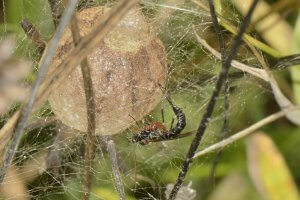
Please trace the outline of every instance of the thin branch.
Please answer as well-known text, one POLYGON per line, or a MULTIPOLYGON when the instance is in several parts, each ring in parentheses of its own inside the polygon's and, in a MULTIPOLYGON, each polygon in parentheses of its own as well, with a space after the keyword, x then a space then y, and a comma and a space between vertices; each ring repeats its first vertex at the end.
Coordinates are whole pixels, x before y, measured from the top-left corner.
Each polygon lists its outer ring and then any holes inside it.
POLYGON ((70 20, 74 10, 75 10, 76 6, 78 0, 69 1, 61 21, 54 35, 52 40, 50 41, 49 46, 47 50, 47 54, 42 59, 37 78, 32 87, 32 91, 27 104, 23 107, 21 115, 18 121, 17 126, 13 135, 11 141, 7 150, 5 153, 5 157, 2 165, 0 171, 0 183, 2 183, 8 168, 11 164, 13 158, 18 146, 28 118, 31 112, 36 99, 36 96, 38 92, 42 82, 48 70, 50 64, 57 48, 59 40, 63 34, 64 31, 70 20))
POLYGON ((275 66, 271 67, 273 68, 277 68, 284 69, 295 65, 299 65, 300 63, 300 54, 292 54, 294 55, 290 55, 288 56, 282 57, 279 59, 278 60, 275 66))
MULTIPOLYGON (((224 106, 225 114, 223 124, 221 131, 221 140, 222 140, 228 137, 229 122, 230 106, 230 90, 228 78, 227 79, 224 84, 224 94, 225 92, 224 106)), ((223 149, 220 149, 213 161, 210 176, 210 178, 212 185, 216 185, 214 184, 215 180, 215 175, 217 166, 221 160, 223 156, 223 149)))
MULTIPOLYGON (((220 27, 218 22, 217 15, 215 11, 214 2, 214 0, 209 0, 209 4, 211 17, 215 31, 216 32, 220 47, 221 56, 221 60, 222 64, 223 64, 226 58, 226 49, 223 35, 220 27)), ((224 102, 224 107, 225 113, 223 125, 221 131, 221 140, 227 137, 228 132, 229 118, 230 103, 229 100, 230 95, 229 90, 229 82, 228 77, 226 77, 224 83, 224 91, 225 95, 224 102)), ((217 166, 221 159, 223 154, 223 150, 220 150, 213 161, 210 176, 210 181, 214 186, 214 181, 215 173, 217 166)))
MULTIPOLYGON (((104 135, 96 135, 95 138, 97 146, 97 148, 99 143, 100 147, 101 153, 106 153, 108 152, 107 147, 107 141, 112 140, 112 137, 108 135, 102 136, 104 135)), ((126 164, 124 162, 122 155, 121 155, 117 153, 117 162, 119 171, 124 174, 128 175, 130 172, 127 168, 126 164)))
POLYGON ((223 148, 245 137, 264 126, 275 121, 276 120, 284 116, 289 112, 293 110, 299 110, 299 106, 295 106, 282 110, 267 117, 254 124, 243 130, 233 135, 228 138, 223 140, 208 147, 203 150, 200 151, 195 154, 194 158, 197 158, 203 156, 207 154, 223 148))
POLYGON ((214 4, 214 0, 209 0, 209 4, 211 17, 213 24, 215 32, 216 32, 220 47, 221 56, 221 60, 223 64, 224 63, 226 58, 226 52, 224 38, 222 32, 222 31, 218 22, 217 16, 215 10, 214 4))
MULTIPOLYGON (((85 154, 84 170, 83 181, 83 200, 88 200, 90 195, 91 184, 92 174, 91 176, 92 163, 95 150, 95 137, 94 139, 95 133, 95 107, 93 87, 91 76, 90 69, 87 58, 84 58, 81 63, 81 71, 83 79, 84 85, 85 94, 87 111, 87 131, 86 135, 85 154)), ((71 29, 73 40, 75 47, 80 42, 81 38, 77 20, 75 13, 71 22, 71 29)))
MULTIPOLYGON (((256 68, 255 67, 251 67, 236 60, 232 60, 231 65, 235 68, 248 73, 263 80, 267 82, 269 82, 269 78, 265 70, 256 68)), ((210 46, 208 43, 197 34, 195 29, 194 28, 194 32, 198 42, 202 45, 213 55, 217 58, 221 60, 221 54, 210 46)))
MULTIPOLYGON (((229 91, 229 87, 228 80, 226 80, 226 81, 224 84, 224 91, 225 95, 224 102, 224 109, 225 114, 223 124, 220 135, 220 140, 221 140, 225 139, 228 135, 229 119, 229 113, 230 109, 229 96, 230 95, 229 91)), ((212 165, 209 177, 209 184, 210 182, 213 187, 215 184, 215 179, 216 169, 221 160, 223 156, 223 149, 220 149, 216 155, 212 163, 212 165)))
POLYGON ((205 113, 201 121, 196 134, 195 138, 194 138, 187 154, 184 162, 175 184, 173 188, 169 197, 170 200, 174 200, 179 190, 188 171, 193 160, 193 158, 202 138, 203 135, 208 125, 211 116, 214 109, 215 105, 223 84, 226 79, 231 63, 237 52, 237 50, 242 40, 243 33, 245 32, 247 28, 254 10, 258 1, 259 0, 254 0, 249 10, 242 23, 238 33, 234 38, 231 48, 225 60, 222 64, 222 68, 217 80, 215 88, 209 102, 205 113))
MULTIPOLYGON (((293 104, 283 93, 280 88, 271 71, 265 60, 259 51, 253 46, 249 43, 247 42, 248 47, 249 47, 256 57, 259 62, 262 66, 269 77, 269 82, 271 86, 273 93, 274 96, 277 103, 280 107, 282 109, 293 106, 293 104)), ((299 111, 297 112, 292 112, 286 115, 287 119, 288 119, 292 122, 297 125, 300 125, 300 113, 299 111)))
POLYGON ((54 25, 56 28, 59 23, 60 18, 63 10, 63 7, 62 0, 48 0, 51 10, 51 12, 53 20, 54 25))
POLYGON ((119 197, 121 200, 125 200, 126 199, 125 194, 123 183, 121 178, 121 174, 120 174, 118 161, 116 152, 115 145, 112 139, 107 142, 107 150, 112 163, 113 176, 114 178, 115 187, 119 195, 119 197))
MULTIPOLYGON (((242 40, 250 42, 251 44, 265 52, 277 58, 282 56, 282 54, 276 50, 272 48, 266 44, 249 35, 245 33, 242 40)), ((224 17, 222 15, 218 14, 218 18, 220 19, 220 25, 221 25, 228 31, 235 35, 236 35, 237 31, 237 27, 236 29, 235 25, 231 24, 229 20, 228 20, 224 17)), ((191 1, 206 11, 209 11, 209 8, 200 0, 191 0, 191 1)))
POLYGON ((26 34, 31 40, 38 48, 39 52, 43 52, 46 46, 46 42, 43 39, 40 33, 36 28, 29 20, 25 19, 24 18, 21 22, 21 25, 23 29, 26 34))

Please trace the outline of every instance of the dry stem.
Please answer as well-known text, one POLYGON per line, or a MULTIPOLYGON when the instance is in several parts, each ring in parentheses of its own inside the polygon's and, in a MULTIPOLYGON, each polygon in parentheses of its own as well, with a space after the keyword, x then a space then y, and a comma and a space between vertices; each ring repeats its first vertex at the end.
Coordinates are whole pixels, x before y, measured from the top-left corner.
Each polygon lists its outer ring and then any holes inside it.
POLYGON ((23 19, 21 23, 21 25, 27 36, 35 43, 38 48, 40 52, 43 52, 46 46, 46 42, 43 39, 40 33, 36 28, 29 20, 25 19, 23 19))
POLYGON ((51 12, 54 24, 54 25, 56 28, 59 23, 59 22, 63 8, 63 5, 61 0, 48 0, 49 4, 50 4, 51 12))
POLYGON ((292 107, 284 110, 282 110, 267 117, 254 124, 243 130, 235 134, 230 137, 212 145, 200 151, 195 154, 194 158, 197 158, 219 149, 221 149, 245 137, 262 127, 284 116, 289 112, 293 110, 299 110, 299 107, 295 106, 292 107))
MULTIPOLYGON (((92 176, 91 173, 93 156, 95 151, 95 144, 94 140, 95 132, 95 108, 93 88, 89 66, 87 58, 84 58, 80 65, 83 78, 85 94, 87 111, 87 121, 88 127, 86 135, 85 154, 84 170, 83 181, 83 200, 88 200, 90 195, 91 183, 92 176)), ((81 39, 80 32, 77 21, 76 15, 74 15, 71 24, 71 30, 74 44, 77 46, 81 39)))

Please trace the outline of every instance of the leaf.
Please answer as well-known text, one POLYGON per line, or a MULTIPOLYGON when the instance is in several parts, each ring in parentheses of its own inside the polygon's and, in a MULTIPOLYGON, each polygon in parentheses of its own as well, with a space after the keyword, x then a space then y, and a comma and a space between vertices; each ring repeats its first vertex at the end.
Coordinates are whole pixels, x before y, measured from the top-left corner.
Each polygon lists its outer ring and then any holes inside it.
POLYGON ((230 174, 229 174, 225 177, 222 180, 214 189, 213 191, 208 198, 208 200, 245 200, 243 199, 252 200, 259 200, 262 198, 255 191, 255 190, 247 180, 247 178, 244 174, 235 172, 230 174))
POLYGON ((297 189, 292 176, 281 154, 276 147, 272 140, 266 135, 262 133, 256 133, 247 139, 248 168, 250 176, 256 187, 261 194, 268 199, 277 200, 283 200, 287 199, 292 200, 299 200, 299 195, 297 189))
MULTIPOLYGON (((268 44, 272 47, 278 50, 281 54, 288 55, 290 52, 290 46, 292 42, 292 27, 276 12, 272 12, 268 16, 264 17, 260 22, 255 25, 255 29, 268 44)), ((252 18, 252 22, 257 20, 263 16, 267 13, 271 11, 271 6, 265 1, 259 1, 253 14, 252 18)), ((233 4, 244 16, 251 4, 253 2, 248 0, 246 1, 232 0, 233 4)))
MULTIPOLYGON (((291 69, 291 74, 293 82, 293 87, 295 98, 297 104, 300 104, 300 83, 299 85, 300 77, 300 67, 298 64, 297 66, 293 66, 291 69)), ((300 51, 300 14, 299 12, 295 27, 294 32, 292 46, 293 53, 299 53, 300 51)))
MULTIPOLYGON (((280 107, 282 110, 286 108, 294 106, 292 102, 282 93, 277 83, 273 77, 272 74, 269 78, 269 82, 271 86, 275 99, 277 103, 280 107)), ((299 126, 300 126, 300 113, 299 109, 294 109, 296 110, 291 110, 287 113, 286 114, 287 119, 288 119, 295 124, 299 126)))

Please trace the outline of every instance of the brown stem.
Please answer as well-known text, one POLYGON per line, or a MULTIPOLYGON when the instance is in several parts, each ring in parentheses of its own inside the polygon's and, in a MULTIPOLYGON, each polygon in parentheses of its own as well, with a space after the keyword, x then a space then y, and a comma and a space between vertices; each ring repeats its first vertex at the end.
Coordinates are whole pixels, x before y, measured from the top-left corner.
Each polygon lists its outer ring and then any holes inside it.
POLYGON ((63 3, 62 5, 61 0, 48 0, 51 10, 53 20, 55 28, 58 24, 63 10, 63 3))
MULTIPOLYGON (((83 181, 82 179, 83 185, 83 200, 88 200, 89 198, 91 186, 91 178, 92 180, 91 172, 93 156, 95 151, 95 141, 94 137, 95 133, 95 109, 94 96, 91 77, 90 70, 87 58, 84 58, 80 65, 83 78, 85 94, 87 111, 87 119, 88 129, 86 135, 85 155, 84 170, 83 181)), ((73 40, 75 47, 79 42, 81 37, 80 32, 77 21, 76 15, 75 14, 71 23, 71 29, 73 40)))
POLYGON ((42 38, 41 34, 40 33, 36 28, 29 20, 25 19, 24 18, 21 22, 21 25, 23 29, 26 34, 34 43, 38 48, 41 53, 44 51, 46 44, 46 43, 42 38))

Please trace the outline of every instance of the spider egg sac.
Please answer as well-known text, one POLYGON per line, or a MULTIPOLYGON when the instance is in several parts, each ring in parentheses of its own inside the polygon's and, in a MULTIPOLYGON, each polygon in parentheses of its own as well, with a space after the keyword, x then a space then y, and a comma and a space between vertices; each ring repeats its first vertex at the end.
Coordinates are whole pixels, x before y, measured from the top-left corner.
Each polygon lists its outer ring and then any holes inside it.
MULTIPOLYGON (((136 121, 141 119, 152 110, 158 103, 163 95, 159 85, 164 86, 167 78, 167 57, 165 49, 162 43, 154 34, 139 9, 135 8, 130 11, 96 48, 87 56, 90 69, 94 95, 96 123, 96 134, 108 135, 115 134, 126 129, 136 121)), ((63 84, 53 91, 49 98, 52 109, 58 119, 68 126, 84 132, 87 132, 87 112, 83 81, 80 66, 77 66, 75 70, 67 77, 63 84)), ((81 36, 84 36, 90 32, 94 25, 109 8, 101 7, 94 7, 83 10, 77 14, 79 28, 81 36)), ((71 31, 68 28, 61 39, 53 63, 56 67, 68 54, 74 46, 72 39, 71 31)))

